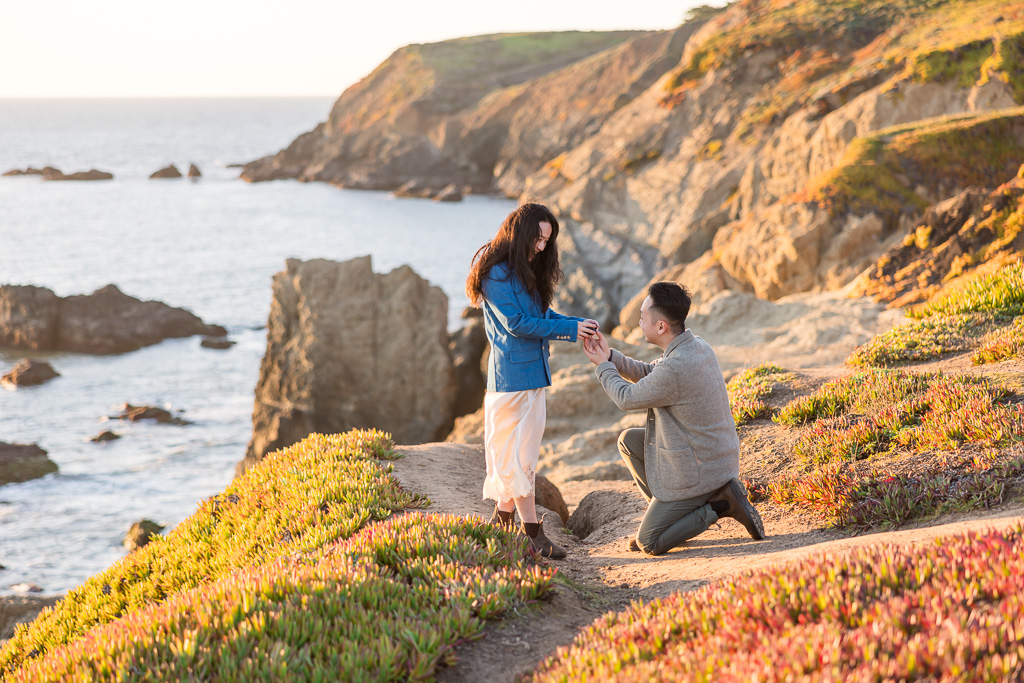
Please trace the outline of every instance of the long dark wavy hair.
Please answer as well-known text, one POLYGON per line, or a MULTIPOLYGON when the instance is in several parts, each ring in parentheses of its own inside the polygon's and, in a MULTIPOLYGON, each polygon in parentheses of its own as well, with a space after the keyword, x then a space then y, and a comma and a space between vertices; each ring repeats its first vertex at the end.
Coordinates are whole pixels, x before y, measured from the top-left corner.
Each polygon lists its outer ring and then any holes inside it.
POLYGON ((555 287, 563 275, 559 262, 556 240, 559 230, 558 221, 547 207, 536 203, 524 203, 506 217, 494 238, 481 247, 474 256, 466 283, 466 294, 474 306, 480 306, 483 298, 482 284, 497 263, 507 262, 510 272, 515 275, 529 292, 538 296, 542 304, 542 310, 548 310, 553 299, 555 287), (540 222, 549 222, 552 229, 546 248, 531 261, 530 257, 541 234, 540 222))

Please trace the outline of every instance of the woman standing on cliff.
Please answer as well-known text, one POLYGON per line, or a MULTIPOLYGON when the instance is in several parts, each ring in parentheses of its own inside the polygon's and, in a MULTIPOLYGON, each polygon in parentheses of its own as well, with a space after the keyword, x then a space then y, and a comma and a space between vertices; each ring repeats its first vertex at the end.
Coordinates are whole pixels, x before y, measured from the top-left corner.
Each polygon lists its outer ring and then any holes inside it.
POLYGON ((574 341, 597 333, 597 321, 565 316, 550 309, 556 285, 562 276, 556 244, 558 221, 544 205, 527 202, 509 214, 494 237, 474 255, 465 290, 472 304, 483 308, 486 333, 491 346, 484 406, 486 469, 482 497, 498 501, 491 521, 510 529, 516 508, 523 523, 522 529, 539 553, 557 560, 565 556, 565 550, 547 539, 535 508, 535 472, 546 419, 545 388, 551 385, 548 340, 574 341))

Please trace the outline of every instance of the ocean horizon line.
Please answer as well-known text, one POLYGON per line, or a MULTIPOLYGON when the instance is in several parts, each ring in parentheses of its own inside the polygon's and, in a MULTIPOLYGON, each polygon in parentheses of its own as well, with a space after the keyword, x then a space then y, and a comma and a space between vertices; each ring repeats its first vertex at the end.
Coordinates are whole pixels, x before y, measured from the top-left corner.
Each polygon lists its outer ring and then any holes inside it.
POLYGON ((338 93, 315 95, 156 95, 68 96, 0 96, 0 102, 15 101, 129 101, 156 100, 291 100, 337 98, 338 93))

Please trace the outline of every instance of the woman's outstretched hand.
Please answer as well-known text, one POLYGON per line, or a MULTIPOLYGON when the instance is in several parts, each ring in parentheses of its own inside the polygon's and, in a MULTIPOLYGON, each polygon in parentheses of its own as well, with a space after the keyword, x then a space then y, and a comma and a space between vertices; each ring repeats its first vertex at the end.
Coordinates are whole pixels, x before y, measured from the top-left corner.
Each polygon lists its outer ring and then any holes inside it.
POLYGON ((597 321, 588 319, 580 322, 578 322, 578 338, 584 340, 589 339, 600 333, 598 331, 599 326, 597 321))
POLYGON ((584 351, 590 361, 596 365, 602 362, 610 360, 610 348, 605 337, 598 331, 595 337, 584 339, 583 346, 584 351))

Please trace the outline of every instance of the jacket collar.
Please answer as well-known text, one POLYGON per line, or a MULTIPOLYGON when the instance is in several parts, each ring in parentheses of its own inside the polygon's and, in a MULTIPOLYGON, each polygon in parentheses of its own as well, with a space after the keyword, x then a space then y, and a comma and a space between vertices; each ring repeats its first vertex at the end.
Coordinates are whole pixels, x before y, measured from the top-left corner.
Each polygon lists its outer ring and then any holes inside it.
POLYGON ((680 334, 668 345, 663 353, 663 357, 667 356, 677 349, 682 344, 692 341, 694 336, 691 329, 686 329, 684 332, 680 334))

